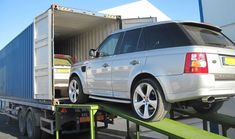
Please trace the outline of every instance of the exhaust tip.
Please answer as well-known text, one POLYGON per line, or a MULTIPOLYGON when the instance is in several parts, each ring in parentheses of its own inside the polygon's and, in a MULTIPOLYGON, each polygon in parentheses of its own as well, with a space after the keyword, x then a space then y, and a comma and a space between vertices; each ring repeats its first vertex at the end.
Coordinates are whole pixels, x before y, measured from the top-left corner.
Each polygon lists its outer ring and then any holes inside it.
POLYGON ((203 97, 202 100, 202 102, 207 103, 211 103, 215 102, 215 98, 211 96, 206 96, 208 97, 203 97))

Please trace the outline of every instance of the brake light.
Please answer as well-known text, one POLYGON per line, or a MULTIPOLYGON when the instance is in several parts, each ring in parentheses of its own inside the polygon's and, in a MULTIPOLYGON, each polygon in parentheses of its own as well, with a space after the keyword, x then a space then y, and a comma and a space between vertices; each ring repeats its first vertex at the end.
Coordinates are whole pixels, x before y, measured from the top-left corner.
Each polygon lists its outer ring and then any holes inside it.
POLYGON ((190 53, 187 53, 186 56, 185 62, 184 73, 208 73, 208 65, 206 53, 194 52, 190 53))

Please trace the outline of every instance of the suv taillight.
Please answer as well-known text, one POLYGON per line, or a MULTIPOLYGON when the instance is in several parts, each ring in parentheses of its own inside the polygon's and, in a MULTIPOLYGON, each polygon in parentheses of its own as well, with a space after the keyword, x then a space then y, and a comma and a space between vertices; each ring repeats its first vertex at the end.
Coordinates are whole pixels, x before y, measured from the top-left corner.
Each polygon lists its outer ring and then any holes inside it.
POLYGON ((206 53, 194 52, 190 53, 187 53, 186 56, 185 62, 184 73, 208 73, 208 65, 206 53))

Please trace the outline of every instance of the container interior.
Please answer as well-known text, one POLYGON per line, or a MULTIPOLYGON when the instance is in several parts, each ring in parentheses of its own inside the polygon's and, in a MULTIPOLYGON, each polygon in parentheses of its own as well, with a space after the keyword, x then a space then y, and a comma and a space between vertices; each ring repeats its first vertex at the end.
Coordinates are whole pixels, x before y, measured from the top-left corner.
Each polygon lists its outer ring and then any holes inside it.
MULTIPOLYGON (((78 12, 69 11, 55 10, 54 13, 54 54, 60 54, 69 55, 73 58, 77 60, 77 62, 79 62, 85 60, 89 58, 89 54, 88 53, 91 48, 97 48, 102 41, 112 32, 119 29, 120 22, 121 21, 115 18, 108 18, 103 16, 97 15, 78 12)), ((58 94, 57 96, 58 90, 55 90, 55 98, 66 97, 68 96, 67 89, 68 88, 64 88, 59 90, 59 96, 58 94)))
POLYGON ((65 11, 55 10, 54 17, 54 54, 64 54, 69 55, 73 57, 76 57, 79 62, 88 58, 88 51, 92 48, 97 48, 102 41, 112 32, 118 29, 119 29, 119 22, 117 19, 111 18, 106 18, 102 16, 91 15, 83 13, 73 12, 69 12, 65 11))

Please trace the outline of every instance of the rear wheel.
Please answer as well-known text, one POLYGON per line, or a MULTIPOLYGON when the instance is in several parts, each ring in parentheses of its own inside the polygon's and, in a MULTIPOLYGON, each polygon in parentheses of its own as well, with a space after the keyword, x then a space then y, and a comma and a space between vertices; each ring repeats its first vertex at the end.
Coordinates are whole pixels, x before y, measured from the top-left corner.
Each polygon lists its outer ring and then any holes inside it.
POLYGON ((21 135, 25 136, 26 134, 26 111, 23 109, 21 109, 18 113, 18 121, 19 131, 21 135))
POLYGON ((209 113, 216 112, 222 107, 223 103, 223 101, 219 101, 221 102, 206 103, 201 102, 193 105, 193 108, 199 113, 204 114, 209 113))
POLYGON ((132 106, 137 116, 143 120, 150 121, 158 121, 164 118, 167 112, 168 112, 170 108, 170 104, 165 101, 163 94, 163 92, 155 80, 151 79, 142 79, 134 85, 133 91, 132 94, 132 106))
POLYGON ((35 117, 36 118, 32 112, 30 110, 30 113, 29 111, 27 115, 26 126, 28 137, 30 139, 40 139, 41 131, 39 126, 36 126, 36 121, 35 117))
POLYGON ((84 103, 88 102, 88 95, 84 94, 83 92, 81 83, 78 77, 76 76, 75 76, 71 78, 69 84, 69 96, 70 102, 75 103, 84 103))

